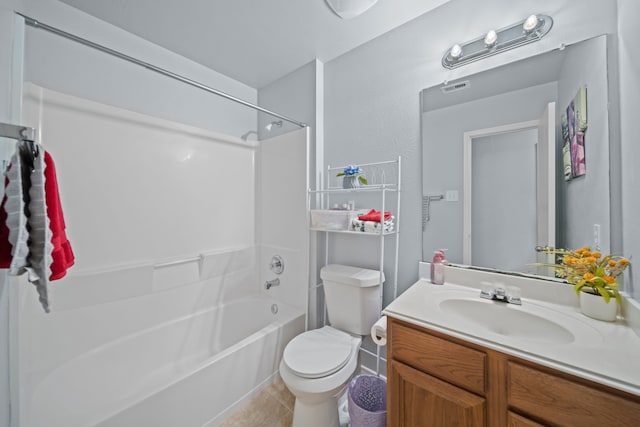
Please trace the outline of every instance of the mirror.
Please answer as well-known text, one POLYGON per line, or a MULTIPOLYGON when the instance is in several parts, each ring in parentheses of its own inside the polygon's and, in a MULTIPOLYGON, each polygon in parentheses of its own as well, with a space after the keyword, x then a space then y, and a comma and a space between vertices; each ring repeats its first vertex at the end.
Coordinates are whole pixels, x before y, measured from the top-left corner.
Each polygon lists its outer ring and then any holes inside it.
POLYGON ((423 233, 423 260, 431 261, 435 249, 446 248, 448 262, 521 273, 544 274, 531 265, 538 260, 535 245, 575 248, 587 245, 608 253, 611 249, 609 197, 594 199, 594 194, 609 195, 609 103, 617 91, 609 91, 607 36, 600 36, 579 43, 423 90, 421 94, 421 108, 424 228, 423 233), (583 85, 586 89, 588 124, 583 138, 587 173, 566 181, 564 176, 562 120, 567 108, 583 85), (544 131, 545 110, 555 104, 555 112, 545 114, 553 123, 544 131), (545 133, 551 140, 546 152, 542 142, 545 133))

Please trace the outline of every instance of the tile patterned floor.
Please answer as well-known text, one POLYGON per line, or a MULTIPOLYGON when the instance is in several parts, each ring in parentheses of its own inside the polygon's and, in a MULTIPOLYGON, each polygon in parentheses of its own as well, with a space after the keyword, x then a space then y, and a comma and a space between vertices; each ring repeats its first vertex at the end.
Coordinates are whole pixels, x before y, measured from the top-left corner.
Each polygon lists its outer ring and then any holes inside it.
POLYGON ((293 410, 295 399, 281 380, 272 384, 262 391, 252 399, 241 409, 222 423, 219 427, 291 427, 293 418, 293 410))

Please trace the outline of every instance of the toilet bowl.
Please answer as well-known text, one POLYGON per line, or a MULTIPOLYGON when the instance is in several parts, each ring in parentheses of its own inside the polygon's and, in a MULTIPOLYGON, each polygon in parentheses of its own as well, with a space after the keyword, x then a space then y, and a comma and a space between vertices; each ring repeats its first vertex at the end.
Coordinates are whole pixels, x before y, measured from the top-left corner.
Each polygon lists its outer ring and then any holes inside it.
POLYGON ((330 264, 323 267, 320 272, 325 295, 327 311, 331 325, 305 332, 291 340, 285 347, 280 365, 280 374, 285 384, 296 398, 294 409, 293 427, 339 427, 339 416, 337 398, 346 388, 359 365, 358 358, 362 337, 370 333, 370 328, 377 319, 380 313, 381 284, 384 280, 384 274, 378 271, 336 264, 330 264))
POLYGON ((358 356, 361 343, 361 336, 353 336, 328 326, 318 329, 309 331, 295 337, 285 348, 279 369, 282 380, 295 397, 293 427, 339 427, 339 420, 337 398, 346 388, 350 380, 355 373, 358 366, 358 356))

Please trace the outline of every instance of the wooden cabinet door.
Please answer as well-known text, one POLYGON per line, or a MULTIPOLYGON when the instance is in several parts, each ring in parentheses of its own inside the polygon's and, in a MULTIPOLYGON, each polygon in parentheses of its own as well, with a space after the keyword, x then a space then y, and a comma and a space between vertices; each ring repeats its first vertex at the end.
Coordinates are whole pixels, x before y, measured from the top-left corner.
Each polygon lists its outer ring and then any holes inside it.
POLYGON ((538 369, 514 362, 508 362, 507 384, 508 400, 509 406, 521 412, 535 417, 546 423, 564 426, 597 427, 635 427, 640 426, 640 403, 616 395, 604 390, 578 383, 538 369))
POLYGON ((509 410, 507 415, 508 423, 508 427, 544 427, 543 425, 510 411, 509 410))
POLYGON ((391 360, 388 395, 388 411, 387 418, 389 427, 482 427, 486 425, 486 406, 485 399, 412 368, 395 360, 391 360))

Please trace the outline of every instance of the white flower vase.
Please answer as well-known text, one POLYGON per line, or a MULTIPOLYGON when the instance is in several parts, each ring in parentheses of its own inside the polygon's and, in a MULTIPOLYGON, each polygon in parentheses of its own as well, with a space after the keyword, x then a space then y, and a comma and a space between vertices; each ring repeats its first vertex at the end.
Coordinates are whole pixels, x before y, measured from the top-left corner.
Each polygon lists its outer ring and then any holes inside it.
POLYGON ((343 188, 346 189, 360 188, 360 183, 357 175, 352 175, 348 176, 346 175, 344 176, 343 177, 343 188))
POLYGON ((607 304, 600 295, 596 295, 588 292, 580 292, 579 296, 581 312, 587 316, 598 320, 607 321, 615 321, 617 317, 618 305, 616 300, 613 296, 607 304))

